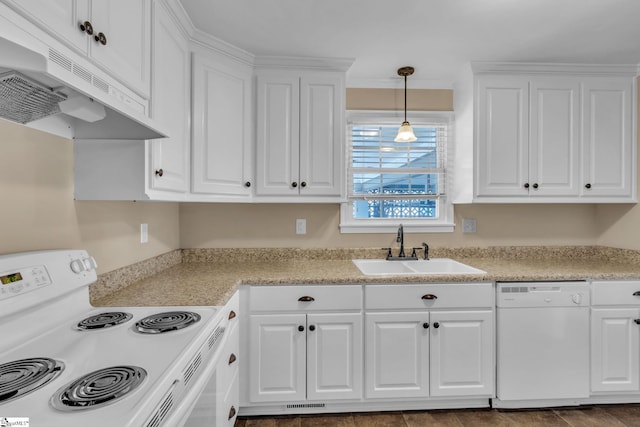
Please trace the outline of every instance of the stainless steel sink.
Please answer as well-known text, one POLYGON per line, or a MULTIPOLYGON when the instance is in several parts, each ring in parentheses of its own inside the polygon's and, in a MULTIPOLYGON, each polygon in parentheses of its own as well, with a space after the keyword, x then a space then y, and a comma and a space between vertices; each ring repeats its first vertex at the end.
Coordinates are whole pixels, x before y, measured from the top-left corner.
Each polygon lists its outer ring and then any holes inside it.
POLYGON ((362 273, 366 275, 447 275, 470 274, 485 274, 487 272, 454 260, 446 258, 435 258, 428 260, 396 261, 391 261, 375 259, 358 259, 352 260, 362 273))

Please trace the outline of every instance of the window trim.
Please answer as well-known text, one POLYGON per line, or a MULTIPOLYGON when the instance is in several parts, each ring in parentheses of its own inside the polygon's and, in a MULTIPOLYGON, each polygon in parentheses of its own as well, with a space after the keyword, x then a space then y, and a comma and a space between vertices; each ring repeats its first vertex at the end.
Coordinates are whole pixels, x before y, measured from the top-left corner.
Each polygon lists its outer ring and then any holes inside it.
MULTIPOLYGON (((340 205, 340 233, 386 233, 395 232, 399 224, 403 224, 404 229, 413 232, 453 232, 455 228, 453 205, 451 201, 453 153, 454 127, 454 113, 447 111, 415 111, 407 113, 407 119, 416 126, 433 119, 439 122, 445 120, 448 126, 447 137, 446 190, 445 195, 440 197, 439 219, 390 218, 366 219, 355 219, 352 214, 353 208, 353 201, 348 199, 340 205)), ((349 174, 350 145, 349 124, 354 122, 361 124, 399 125, 403 119, 403 111, 361 110, 348 110, 346 116, 347 125, 345 129, 346 136, 345 153, 345 176, 348 178, 349 174)), ((349 195, 348 186, 349 178, 345 179, 345 195, 349 195)))

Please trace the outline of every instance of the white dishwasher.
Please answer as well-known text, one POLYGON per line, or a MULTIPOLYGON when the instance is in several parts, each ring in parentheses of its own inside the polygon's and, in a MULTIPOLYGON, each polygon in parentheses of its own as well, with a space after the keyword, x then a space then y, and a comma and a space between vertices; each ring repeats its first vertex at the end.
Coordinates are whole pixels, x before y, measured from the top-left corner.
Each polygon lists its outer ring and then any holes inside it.
POLYGON ((578 399, 589 398, 589 322, 590 288, 586 281, 570 282, 507 282, 497 283, 497 399, 493 399, 493 406, 506 408, 556 406, 579 404, 578 399))

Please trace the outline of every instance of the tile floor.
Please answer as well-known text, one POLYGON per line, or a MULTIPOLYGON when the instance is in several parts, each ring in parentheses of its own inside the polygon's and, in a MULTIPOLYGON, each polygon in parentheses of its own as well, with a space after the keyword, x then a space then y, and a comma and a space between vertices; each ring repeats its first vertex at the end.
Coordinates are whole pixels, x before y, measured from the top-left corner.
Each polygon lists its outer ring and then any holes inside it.
POLYGON ((293 416, 259 417, 238 418, 234 427, 427 427, 505 427, 509 426, 536 427, 640 427, 640 405, 601 405, 600 406, 573 408, 524 410, 518 411, 509 410, 481 409, 388 412, 372 413, 357 413, 293 416))

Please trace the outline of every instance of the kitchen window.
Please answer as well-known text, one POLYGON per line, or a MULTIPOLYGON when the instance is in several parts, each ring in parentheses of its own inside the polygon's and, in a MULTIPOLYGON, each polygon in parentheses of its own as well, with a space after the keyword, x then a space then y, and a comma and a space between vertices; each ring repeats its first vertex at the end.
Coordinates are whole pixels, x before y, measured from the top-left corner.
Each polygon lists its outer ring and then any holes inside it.
POLYGON ((452 113, 415 112, 407 116, 419 140, 409 143, 393 142, 402 118, 394 112, 362 111, 348 111, 347 202, 341 205, 341 233, 383 233, 395 231, 400 222, 409 231, 426 232, 453 232, 453 208, 447 197, 448 144, 452 127, 452 113))

